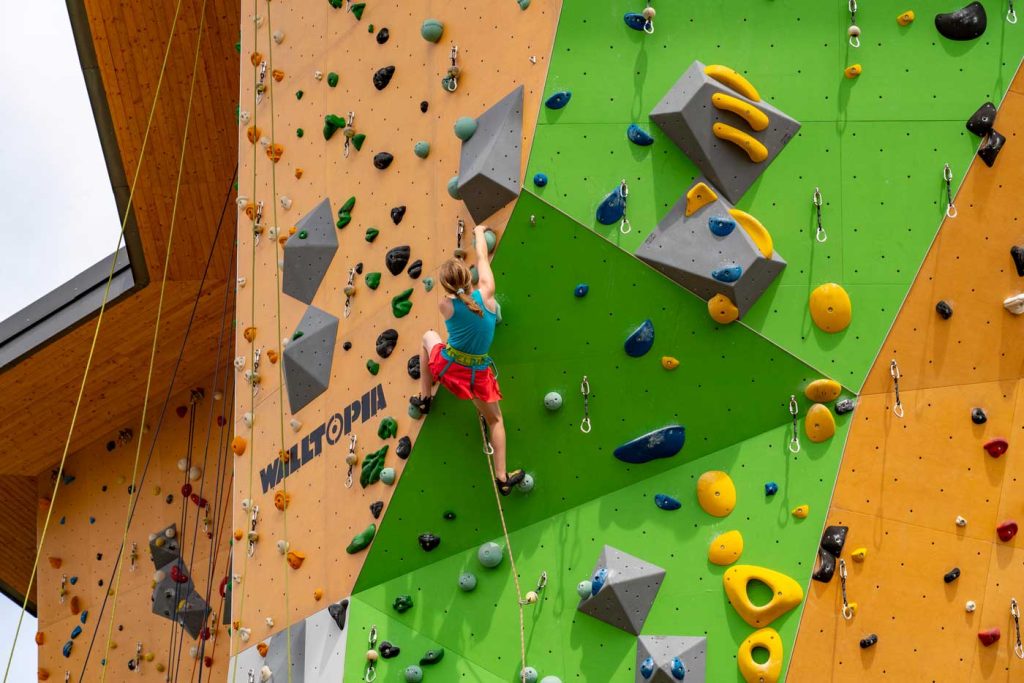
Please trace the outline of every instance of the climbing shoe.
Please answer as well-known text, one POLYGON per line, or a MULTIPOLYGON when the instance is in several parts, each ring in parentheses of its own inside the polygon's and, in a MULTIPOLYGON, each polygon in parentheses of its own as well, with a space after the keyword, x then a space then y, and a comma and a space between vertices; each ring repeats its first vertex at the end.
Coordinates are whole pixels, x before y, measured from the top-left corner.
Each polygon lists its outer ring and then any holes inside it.
POLYGON ((502 496, 509 496, 513 488, 524 480, 525 476, 525 471, 518 469, 508 473, 504 481, 499 478, 495 478, 495 481, 502 496))
POLYGON ((414 396, 410 397, 409 401, 411 405, 415 407, 424 415, 428 414, 430 410, 432 401, 432 396, 423 397, 419 395, 414 396))

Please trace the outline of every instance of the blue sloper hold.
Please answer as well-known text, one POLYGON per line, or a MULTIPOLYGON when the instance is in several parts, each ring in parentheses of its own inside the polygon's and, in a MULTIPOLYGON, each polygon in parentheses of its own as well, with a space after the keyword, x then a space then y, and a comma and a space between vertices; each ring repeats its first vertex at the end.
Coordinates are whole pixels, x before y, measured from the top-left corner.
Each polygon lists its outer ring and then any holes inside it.
POLYGON ((718 215, 713 215, 708 217, 708 226, 710 231, 715 235, 721 237, 725 237, 732 233, 736 226, 736 221, 730 217, 718 215))
POLYGON ((534 186, 541 187, 545 187, 548 183, 548 178, 546 174, 542 173, 536 173, 533 178, 534 186))
POLYGON ((677 510, 681 508, 681 502, 673 497, 666 494, 659 494, 661 493, 655 495, 655 503, 658 508, 669 511, 677 510))
POLYGON ((648 146, 654 143, 654 138, 646 131, 636 124, 631 124, 627 130, 627 137, 630 141, 639 146, 648 146))
POLYGON ((625 197, 622 193, 621 186, 615 188, 612 192, 607 195, 598 207, 596 214, 597 221, 604 225, 611 225, 621 220, 625 214, 626 206, 626 201, 625 197))
POLYGON ((574 290, 574 295, 578 298, 583 298, 588 294, 589 290, 589 285, 581 282, 574 290))
POLYGON ((653 657, 648 657, 642 661, 640 667, 640 673, 643 678, 648 679, 653 675, 655 667, 653 657))
POLYGON ((641 357, 650 351, 653 346, 655 334, 652 321, 648 319, 627 338, 624 345, 625 351, 630 357, 641 357))
POLYGON ((621 461, 633 464, 642 464, 652 460, 674 456, 681 450, 685 442, 685 427, 677 425, 672 425, 651 432, 618 447, 614 452, 614 456, 621 461))
POLYGON ((641 13, 630 12, 624 15, 624 20, 627 26, 633 30, 644 31, 647 20, 641 13))
POLYGON ((607 580, 608 572, 607 568, 602 567, 594 573, 591 583, 591 595, 593 596, 598 594, 598 593, 603 587, 607 580))
POLYGON ((72 640, 77 638, 82 632, 82 627, 77 624, 71 632, 70 636, 72 640))
POLYGON ((69 658, 71 654, 73 645, 73 641, 69 640, 64 645, 62 649, 62 653, 64 657, 69 658))
POLYGON ((712 277, 716 280, 727 283, 737 282, 742 274, 742 267, 737 265, 725 267, 712 271, 712 277))
POLYGON ((766 496, 774 496, 778 492, 779 488, 777 482, 771 481, 764 484, 765 491, 766 496))
POLYGON ((560 91, 553 94, 546 100, 545 105, 548 109, 556 110, 564 108, 570 100, 572 95, 571 91, 560 91))

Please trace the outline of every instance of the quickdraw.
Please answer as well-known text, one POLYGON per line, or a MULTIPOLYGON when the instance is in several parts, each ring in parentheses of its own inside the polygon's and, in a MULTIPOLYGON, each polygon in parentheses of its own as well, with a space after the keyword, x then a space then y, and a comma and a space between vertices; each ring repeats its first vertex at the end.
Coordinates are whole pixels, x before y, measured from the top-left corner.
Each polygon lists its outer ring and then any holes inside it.
POLYGON ((248 682, 246 683, 255 683, 255 674, 254 670, 250 668, 248 672, 248 682))
POLYGON ((250 503, 250 529, 247 536, 248 545, 247 550, 248 557, 253 557, 255 551, 255 547, 259 537, 258 532, 256 531, 259 508, 257 505, 250 503))
POLYGON ((647 0, 645 10, 641 13, 646 21, 643 27, 644 32, 650 35, 654 35, 654 25, 653 21, 656 13, 652 5, 652 0, 647 0))
POLYGON ((539 593, 546 587, 548 580, 548 575, 546 571, 542 571, 534 590, 527 592, 525 596, 519 600, 519 605, 523 606, 536 603, 539 598, 539 593))
POLYGON ((348 158, 352 144, 351 140, 356 134, 354 126, 355 113, 351 111, 348 114, 347 123, 343 130, 343 134, 345 139, 344 143, 343 154, 344 158, 348 158))
POLYGON ((257 106, 261 102, 266 89, 265 81, 268 68, 267 62, 265 60, 260 63, 259 70, 260 68, 258 82, 256 86, 256 102, 257 106))
POLYGON ((60 584, 59 597, 59 603, 63 605, 67 594, 67 575, 63 574, 61 578, 60 584))
POLYGON ((1014 5, 1014 0, 1008 0, 1008 10, 1006 16, 1006 21, 1011 24, 1017 24, 1017 17, 1014 5))
POLYGON ((465 259, 466 255, 466 251, 462 247, 462 243, 465 230, 465 221, 460 217, 457 222, 456 245, 454 256, 460 259, 465 259))
POLYGON ((798 423, 799 407, 795 395, 791 395, 788 408, 792 419, 792 434, 791 439, 788 445, 790 452, 795 454, 800 452, 801 448, 799 437, 798 423))
POLYGON ((898 366, 897 361, 893 359, 890 365, 890 374, 893 380, 895 396, 895 402, 893 407, 893 411, 896 416, 900 418, 904 417, 904 410, 900 395, 899 381, 902 376, 898 366))
POLYGON ((953 176, 950 165, 946 163, 943 170, 943 177, 945 184, 945 188, 947 204, 945 213, 948 218, 952 219, 957 217, 958 213, 953 201, 953 197, 951 185, 953 176))
POLYGON ((850 15, 850 26, 848 29, 849 43, 852 48, 859 48, 860 44, 860 36, 861 32, 859 27, 856 23, 856 15, 858 8, 856 0, 848 0, 848 7, 850 15))
POLYGON ((457 64, 458 46, 453 42, 450 55, 450 65, 445 76, 442 80, 442 85, 447 92, 455 92, 458 86, 458 79, 461 75, 461 69, 457 64))
POLYGON ((349 269, 347 285, 346 283, 344 290, 346 297, 344 308, 344 318, 348 318, 350 316, 352 308, 352 300, 356 292, 355 284, 355 279, 357 272, 357 268, 353 267, 349 269))
POLYGON ((136 542, 132 542, 130 551, 129 556, 130 564, 129 571, 132 572, 136 571, 137 561, 139 556, 136 542))
POLYGON ((1024 645, 1022 645, 1020 626, 1020 612, 1018 603, 1015 598, 1011 598, 1010 605, 1010 609, 1011 615, 1014 621, 1015 639, 1014 652, 1019 659, 1024 659, 1024 645))
POLYGON ((589 409, 590 387, 588 378, 585 374, 581 383, 581 392, 583 399, 584 409, 584 413, 580 428, 583 433, 587 434, 591 432, 591 421, 589 413, 589 409))
POLYGON ((481 431, 483 446, 483 454, 490 456, 494 454, 494 449, 489 437, 486 421, 482 413, 478 413, 479 422, 481 431))
POLYGON ((372 625, 370 631, 368 640, 369 646, 367 654, 367 663, 363 678, 366 683, 372 683, 376 678, 377 673, 376 670, 377 654, 376 649, 378 636, 376 626, 372 625))
POLYGON ((135 665, 135 670, 139 671, 143 659, 143 655, 142 651, 143 647, 141 641, 137 641, 136 651, 134 659, 135 665))
POLYGON ((819 188, 815 187, 812 199, 816 212, 817 227, 816 242, 823 243, 827 241, 827 235, 823 226, 822 215, 822 196, 819 188))
POLYGON ((348 452, 345 461, 348 466, 348 471, 346 483, 346 488, 352 488, 353 484, 353 474, 354 468, 357 463, 357 456, 355 450, 357 442, 357 435, 353 433, 350 436, 350 442, 348 452))
POLYGON ((255 246, 259 246, 260 238, 264 231, 264 227, 262 221, 264 207, 264 203, 261 199, 257 203, 253 220, 253 228, 254 242, 255 246))
POLYGON ((257 347, 254 351, 253 360, 253 366, 251 370, 247 370, 244 375, 246 380, 250 384, 253 396, 258 393, 258 389, 261 379, 259 372, 261 349, 257 347))
POLYGON ((629 194, 629 189, 625 179, 622 179, 619 189, 619 193, 623 203, 623 215, 620 224, 620 233, 625 235, 631 232, 631 224, 626 214, 627 206, 626 207, 629 194))
POLYGON ((854 615, 854 610, 848 601, 847 592, 847 567, 844 559, 839 559, 839 573, 841 585, 842 607, 842 616, 847 620, 851 620, 854 615))

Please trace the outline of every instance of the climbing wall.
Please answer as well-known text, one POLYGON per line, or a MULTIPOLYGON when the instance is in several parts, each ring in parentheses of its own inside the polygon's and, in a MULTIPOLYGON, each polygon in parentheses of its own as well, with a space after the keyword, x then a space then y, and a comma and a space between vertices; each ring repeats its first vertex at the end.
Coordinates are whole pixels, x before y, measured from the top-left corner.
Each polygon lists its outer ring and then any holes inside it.
MULTIPOLYGON (((125 425, 68 457, 38 569, 38 631, 40 680, 44 671, 51 680, 62 680, 69 670, 74 680, 99 681, 107 658, 105 680, 163 681, 173 672, 190 677, 197 667, 214 679, 226 675, 228 659, 227 629, 220 625, 225 606, 218 587, 228 572, 230 478, 228 445, 230 437, 230 400, 212 388, 213 377, 199 387, 205 396, 193 405, 191 389, 173 395, 154 445, 159 405, 151 410, 139 445, 138 425, 125 425), (210 664, 195 659, 190 649, 199 642, 152 610, 156 568, 150 554, 150 537, 175 524, 176 534, 163 545, 175 542, 197 592, 208 597, 211 605, 210 637, 203 652, 210 664), (109 594, 130 500, 129 491, 136 452, 141 446, 139 475, 152 451, 126 540, 116 604, 109 594), (202 509, 181 491, 186 481, 208 505, 202 509), (192 479, 179 468, 179 461, 189 457, 191 443, 192 479), (132 431, 130 439, 120 433, 122 428, 132 431), (109 655, 106 645, 110 631, 109 655)), ((38 477, 38 523, 41 530, 54 486, 50 476, 38 477)), ((217 384, 226 384, 223 370, 217 384)))

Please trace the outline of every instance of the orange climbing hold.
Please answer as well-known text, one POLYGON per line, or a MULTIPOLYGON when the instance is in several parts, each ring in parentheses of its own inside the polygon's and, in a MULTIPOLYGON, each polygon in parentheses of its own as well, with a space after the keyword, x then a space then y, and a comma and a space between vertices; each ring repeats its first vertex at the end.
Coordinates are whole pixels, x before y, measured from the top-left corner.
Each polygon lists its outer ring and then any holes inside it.
POLYGON ((306 557, 303 553, 291 549, 287 554, 287 562, 291 568, 297 570, 301 567, 306 557))
POLYGON ((35 637, 35 641, 37 645, 43 645, 45 641, 45 635, 43 631, 37 631, 35 637))
POLYGON ((244 535, 244 533, 242 529, 236 529, 233 534, 233 538, 237 541, 241 541, 244 535))
POLYGON ((257 331, 255 327, 250 326, 245 328, 243 332, 243 336, 247 342, 252 342, 255 340, 257 331))
POLYGON ((737 320, 739 316, 739 310, 726 295, 720 293, 708 300, 708 311, 710 316, 717 322, 721 324, 729 324, 737 320))
POLYGON ((52 569, 59 569, 62 565, 62 559, 58 557, 51 556, 47 558, 50 565, 52 569))
POLYGON ((257 644, 256 648, 258 652, 261 657, 266 657, 269 648, 266 642, 262 642, 257 644))
POLYGON ((271 161, 275 163, 279 161, 283 154, 284 150, 282 145, 278 144, 272 144, 267 147, 266 153, 268 157, 271 161))
POLYGON ((72 615, 78 615, 81 611, 81 607, 80 600, 78 596, 72 596, 69 602, 69 607, 72 615))
POLYGON ((263 55, 258 52, 252 52, 250 58, 251 64, 255 67, 259 66, 263 61, 263 55))
POLYGON ((739 616, 751 626, 761 628, 769 625, 782 615, 799 605, 803 598, 803 590, 797 582, 785 574, 763 567, 751 565, 736 565, 727 570, 723 576, 723 583, 728 600, 739 616), (748 590, 751 581, 758 581, 768 586, 772 592, 772 599, 764 605, 755 605, 750 598, 748 590))
POLYGON ((233 438, 231 447, 233 452, 237 455, 241 456, 245 453, 247 446, 247 441, 244 436, 237 435, 233 438))
POLYGON ((861 75, 862 71, 862 67, 860 63, 856 63, 849 66, 844 69, 844 74, 847 79, 854 79, 861 75))
POLYGON ((297 167, 295 170, 295 175, 296 179, 301 179, 304 173, 304 171, 301 167, 297 167))
POLYGON ((261 129, 254 125, 247 127, 247 138, 250 143, 254 144, 260 139, 261 135, 261 129))
POLYGON ((737 663, 745 683, 777 683, 781 675, 784 657, 783 646, 779 635, 773 628, 763 628, 753 633, 745 639, 739 648, 737 655, 737 663), (767 660, 763 663, 758 663, 753 656, 754 650, 765 650, 768 654, 767 660))
POLYGON ((50 676, 49 672, 45 669, 40 667, 37 671, 37 677, 39 681, 44 681, 48 680, 50 676))
POLYGON ((685 211, 686 216, 692 215, 708 204, 717 200, 718 196, 710 187, 703 182, 698 182, 686 192, 686 197, 687 201, 685 211))
POLYGON ((839 382, 829 379, 820 379, 812 382, 807 386, 804 393, 808 399, 817 403, 825 403, 833 401, 838 398, 842 390, 842 387, 839 382))
POLYGON ((809 440, 815 443, 821 443, 831 438, 835 433, 835 421, 830 410, 822 404, 816 402, 809 410, 805 419, 804 424, 805 432, 809 440))
POLYGON ((736 488, 730 476, 722 471, 708 471, 701 475, 698 481, 697 488, 698 501, 702 509, 707 513, 716 517, 724 517, 729 515, 736 506, 736 488))
POLYGON ((255 220, 256 216, 256 204, 252 202, 248 202, 245 207, 244 211, 247 217, 251 220, 255 220))
POLYGON ((323 598, 324 592, 322 588, 316 588, 313 592, 313 596, 315 601, 319 601, 323 598))
POLYGON ((283 464, 287 464, 290 460, 290 452, 284 449, 280 449, 278 454, 278 458, 283 464))
POLYGON ((836 333, 840 332, 848 327, 852 318, 852 305, 848 294, 840 285, 833 283, 827 283, 819 286, 811 292, 809 302, 810 312, 813 322, 819 329, 829 333, 836 333))
POLYGON ((270 363, 275 364, 278 359, 278 355, 277 351, 273 349, 269 349, 266 353, 267 358, 270 363))
POLYGON ((662 356, 661 363, 662 367, 666 370, 674 370, 678 368, 680 364, 677 358, 669 356, 662 356))
POLYGON ((274 69, 272 72, 273 79, 277 82, 281 82, 285 75, 283 71, 279 69, 274 69))
POLYGON ((916 16, 914 11, 910 10, 904 12, 897 16, 897 23, 901 26, 907 26, 915 20, 916 16))
POLYGON ((274 497, 274 505, 279 510, 286 510, 291 501, 291 494, 280 490, 275 492, 274 497))

